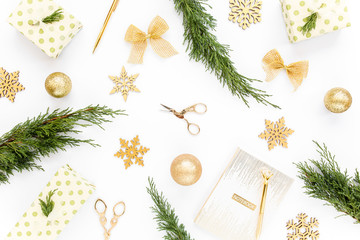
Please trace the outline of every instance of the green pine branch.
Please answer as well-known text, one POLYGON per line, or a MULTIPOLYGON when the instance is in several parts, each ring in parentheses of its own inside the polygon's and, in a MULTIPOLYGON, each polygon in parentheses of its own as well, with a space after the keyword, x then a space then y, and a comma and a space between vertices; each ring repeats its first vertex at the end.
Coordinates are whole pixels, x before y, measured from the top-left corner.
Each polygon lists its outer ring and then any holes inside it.
POLYGON ((301 28, 302 34, 305 35, 305 34, 310 32, 312 30, 316 28, 316 24, 318 17, 319 14, 316 12, 310 15, 310 16, 306 18, 306 22, 301 28))
POLYGON ((354 177, 349 176, 346 169, 343 173, 335 160, 335 156, 330 153, 325 144, 322 146, 318 143, 314 141, 318 149, 317 150, 320 155, 320 160, 315 160, 309 159, 309 162, 300 163, 296 165, 299 170, 299 178, 303 180, 305 184, 304 188, 307 189, 305 193, 314 198, 320 199, 327 202, 325 205, 333 206, 337 211, 349 216, 356 220, 356 223, 360 223, 360 175, 357 169, 355 173, 354 177))
POLYGON ((63 17, 63 12, 62 8, 59 8, 50 15, 42 19, 42 22, 46 24, 51 24, 49 23, 57 22, 63 19, 64 15, 63 17))
POLYGON ((41 166, 37 164, 37 160, 45 156, 56 153, 60 150, 65 151, 67 147, 76 147, 83 143, 89 144, 95 147, 96 146, 91 139, 85 140, 78 139, 72 136, 81 133, 76 127, 87 127, 93 125, 99 126, 101 129, 103 123, 110 122, 107 117, 113 118, 117 115, 125 115, 123 110, 113 110, 105 106, 91 106, 75 111, 70 108, 63 110, 58 109, 52 112, 48 109, 45 114, 41 114, 34 118, 18 124, 11 130, 0 137, 0 184, 9 182, 9 177, 16 172, 29 171, 36 169, 42 170, 41 166))
POLYGON ((183 19, 184 33, 184 43, 187 43, 187 50, 191 59, 204 64, 207 70, 215 74, 224 87, 226 85, 232 94, 240 98, 249 108, 249 98, 254 98, 257 102, 265 105, 269 105, 275 108, 279 108, 279 106, 272 104, 266 99, 270 96, 265 91, 254 88, 251 84, 254 82, 260 82, 262 81, 246 77, 238 73, 229 55, 230 49, 228 45, 223 45, 217 41, 217 37, 210 31, 215 31, 216 23, 216 19, 206 11, 206 7, 211 7, 207 4, 207 0, 173 0, 177 12, 182 15, 183 19))
POLYGON ((162 192, 159 193, 154 182, 152 178, 149 177, 148 182, 149 180, 149 186, 147 189, 147 191, 150 195, 155 205, 151 208, 153 212, 156 216, 154 218, 158 224, 158 230, 167 232, 163 238, 166 240, 193 240, 190 235, 185 229, 184 225, 179 223, 178 217, 176 216, 175 211, 167 201, 164 196, 162 192))
POLYGON ((53 196, 57 190, 57 189, 50 191, 46 197, 46 200, 44 201, 41 199, 39 199, 39 204, 43 213, 47 218, 53 210, 55 206, 55 202, 52 199, 53 196))

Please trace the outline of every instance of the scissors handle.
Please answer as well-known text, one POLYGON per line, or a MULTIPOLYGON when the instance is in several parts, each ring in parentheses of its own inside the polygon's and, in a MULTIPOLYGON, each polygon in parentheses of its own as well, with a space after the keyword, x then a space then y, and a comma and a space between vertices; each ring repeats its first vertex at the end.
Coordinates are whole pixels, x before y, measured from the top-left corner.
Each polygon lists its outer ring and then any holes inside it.
POLYGON ((125 203, 121 201, 114 205, 113 209, 113 213, 114 215, 110 222, 111 226, 108 230, 109 231, 107 231, 110 236, 110 234, 111 230, 117 225, 119 217, 121 217, 125 212, 126 208, 125 203), (122 205, 123 209, 121 213, 119 214, 116 213, 116 208, 121 205, 122 205))
POLYGON ((194 123, 189 123, 188 120, 184 119, 187 123, 187 127, 188 131, 191 135, 198 135, 200 133, 200 129, 199 125, 198 125, 194 123))
POLYGON ((126 210, 126 206, 124 202, 122 201, 114 205, 113 210, 113 212, 114 216, 119 217, 120 217, 124 214, 126 210), (116 213, 116 208, 121 205, 123 208, 123 209, 121 213, 119 214, 116 213))
POLYGON ((199 114, 203 114, 207 112, 207 105, 206 105, 202 103, 197 103, 199 104, 195 104, 189 107, 184 110, 186 114, 186 112, 194 112, 199 114), (198 107, 203 107, 204 110, 199 110, 198 107))
POLYGON ((106 213, 107 207, 106 203, 101 199, 97 199, 97 201, 96 201, 94 206, 95 210, 99 215, 104 214, 106 213), (103 211, 99 211, 97 206, 98 206, 99 203, 102 203, 104 207, 104 210, 103 211))
POLYGON ((97 199, 94 206, 95 210, 98 214, 100 218, 99 221, 100 219, 101 226, 102 226, 104 230, 104 234, 105 240, 109 239, 110 234, 109 233, 106 228, 107 218, 105 216, 107 210, 107 206, 103 200, 101 199, 97 199), (99 211, 98 208, 98 204, 101 203, 102 203, 104 207, 104 209, 103 211, 99 211))

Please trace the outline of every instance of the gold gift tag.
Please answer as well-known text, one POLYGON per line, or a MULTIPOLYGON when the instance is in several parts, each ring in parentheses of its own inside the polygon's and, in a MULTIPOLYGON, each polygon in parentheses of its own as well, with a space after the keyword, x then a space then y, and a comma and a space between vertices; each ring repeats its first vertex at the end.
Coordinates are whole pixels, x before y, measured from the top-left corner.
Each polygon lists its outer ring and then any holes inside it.
POLYGON ((246 207, 254 211, 256 209, 256 205, 243 198, 236 194, 233 194, 232 199, 236 201, 246 207))

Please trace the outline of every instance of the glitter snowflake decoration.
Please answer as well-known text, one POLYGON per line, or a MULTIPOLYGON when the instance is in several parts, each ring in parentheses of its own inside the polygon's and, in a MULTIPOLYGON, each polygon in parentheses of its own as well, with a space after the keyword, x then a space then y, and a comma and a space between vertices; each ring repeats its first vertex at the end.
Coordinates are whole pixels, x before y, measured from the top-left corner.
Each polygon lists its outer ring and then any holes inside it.
POLYGON ((121 148, 114 156, 125 160, 124 161, 125 169, 129 168, 132 164, 134 164, 133 160, 135 160, 135 164, 137 164, 141 166, 144 166, 143 155, 149 151, 151 149, 141 146, 140 147, 139 137, 137 136, 130 141, 132 145, 129 145, 129 141, 123 140, 125 139, 120 139, 120 142, 121 148))
POLYGON ((262 7, 262 2, 257 0, 230 0, 230 5, 231 11, 229 15, 229 20, 235 23, 237 21, 240 27, 241 27, 245 30, 246 28, 250 27, 250 24, 260 22, 261 20, 261 15, 260 11, 262 7))
POLYGON ((25 90, 25 88, 18 82, 19 78, 19 71, 17 71, 13 73, 8 73, 5 69, 1 68, 0 69, 0 98, 4 97, 8 98, 11 102, 14 102, 17 91, 18 92, 25 90))
POLYGON ((315 231, 314 228, 318 228, 319 227, 319 223, 317 219, 315 218, 310 218, 310 221, 307 221, 308 216, 306 214, 302 213, 296 217, 297 219, 297 223, 293 220, 288 221, 286 226, 287 230, 291 230, 292 232, 287 234, 287 239, 290 240, 318 240, 320 235, 318 230, 315 231))
POLYGON ((115 86, 110 93, 111 94, 118 93, 116 92, 121 92, 125 101, 126 102, 128 95, 129 92, 131 91, 136 92, 140 92, 140 90, 133 84, 136 79, 139 75, 140 74, 131 75, 133 76, 128 76, 126 71, 124 67, 122 67, 122 71, 121 72, 120 77, 114 76, 109 76, 110 79, 116 84, 115 86))
POLYGON ((288 144, 287 141, 287 137, 289 137, 294 131, 289 128, 286 127, 284 118, 283 116, 280 120, 275 123, 268 120, 265 120, 266 130, 258 136, 262 139, 268 140, 267 141, 269 150, 271 150, 276 146, 281 146, 287 148, 288 144))

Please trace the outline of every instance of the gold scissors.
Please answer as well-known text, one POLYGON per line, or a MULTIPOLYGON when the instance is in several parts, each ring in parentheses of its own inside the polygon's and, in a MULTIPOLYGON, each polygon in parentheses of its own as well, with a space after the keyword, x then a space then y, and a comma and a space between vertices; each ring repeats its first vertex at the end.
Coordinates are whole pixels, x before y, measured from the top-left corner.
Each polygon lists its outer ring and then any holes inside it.
POLYGON ((107 206, 103 200, 99 199, 95 202, 95 207, 94 205, 95 210, 98 214, 100 217, 100 222, 105 232, 104 231, 105 240, 109 240, 111 231, 117 224, 118 222, 118 218, 122 216, 125 212, 126 208, 125 203, 121 201, 114 205, 113 210, 113 217, 110 222, 111 226, 107 231, 106 227, 107 219, 105 216, 107 210, 107 206), (116 213, 116 208, 121 205, 123 207, 123 211, 119 214, 116 213), (99 211, 97 207, 98 203, 102 203, 104 207, 104 209, 103 211, 99 211))
POLYGON ((177 117, 181 119, 184 119, 187 123, 187 128, 190 134, 194 135, 198 135, 200 132, 200 126, 194 123, 188 123, 190 122, 186 119, 185 118, 185 114, 189 112, 194 112, 199 114, 203 114, 207 112, 207 107, 206 105, 202 103, 198 103, 191 106, 182 110, 181 112, 178 112, 175 110, 162 104, 160 105, 162 106, 172 113, 177 117), (199 110, 196 109, 199 107, 203 107, 204 109, 203 111, 199 110), (190 129, 195 129, 195 131, 190 129))

